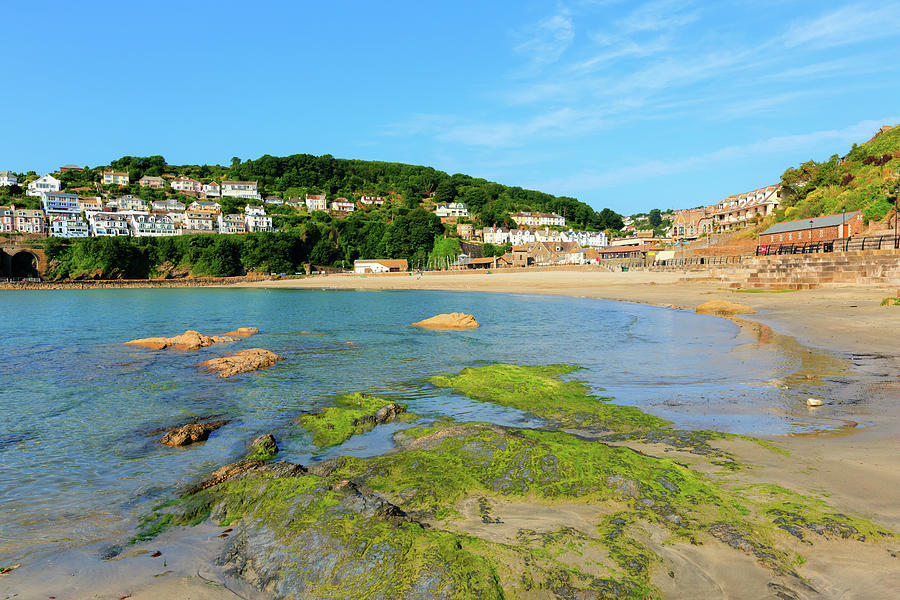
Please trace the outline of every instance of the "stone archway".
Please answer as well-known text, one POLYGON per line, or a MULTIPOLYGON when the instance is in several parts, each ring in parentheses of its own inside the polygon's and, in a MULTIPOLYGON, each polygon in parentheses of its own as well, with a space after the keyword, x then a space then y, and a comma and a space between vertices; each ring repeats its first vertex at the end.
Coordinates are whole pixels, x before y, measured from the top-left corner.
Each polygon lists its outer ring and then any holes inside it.
POLYGON ((26 250, 21 250, 10 257, 9 277, 14 279, 27 278, 36 278, 40 276, 39 267, 39 257, 30 251, 26 250))

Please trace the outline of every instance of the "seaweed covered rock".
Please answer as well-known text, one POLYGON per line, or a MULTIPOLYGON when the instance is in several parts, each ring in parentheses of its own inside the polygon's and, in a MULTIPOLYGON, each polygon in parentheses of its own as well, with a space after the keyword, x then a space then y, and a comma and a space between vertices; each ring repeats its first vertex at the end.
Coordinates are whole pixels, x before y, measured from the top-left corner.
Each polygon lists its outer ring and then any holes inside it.
POLYGON ((166 433, 159 441, 161 444, 172 447, 180 447, 207 440, 210 433, 227 424, 229 420, 217 420, 205 422, 195 422, 163 429, 166 433))
POLYGON ((335 399, 335 406, 326 407, 317 412, 302 415, 298 420, 298 424, 313 434, 313 443, 322 448, 338 445, 353 436, 371 431, 375 426, 395 420, 399 417, 409 420, 417 418, 414 414, 406 413, 406 405, 389 401, 361 393, 353 393, 340 396, 335 399))
POLYGON ((724 300, 712 300, 701 304, 695 308, 697 313, 708 314, 725 317, 730 317, 743 314, 754 314, 756 311, 752 308, 743 304, 724 300))
POLYGON ((192 330, 188 330, 182 334, 172 337, 156 337, 137 339, 126 342, 124 344, 140 346, 156 350, 169 349, 173 349, 185 351, 192 351, 218 343, 238 341, 239 338, 230 335, 214 336, 208 336, 192 330))
POLYGON ((275 457, 279 450, 276 440, 272 434, 264 434, 257 437, 250 442, 249 447, 248 459, 265 460, 269 460, 275 457))
POLYGON ((225 356, 201 362, 200 366, 207 372, 217 373, 223 379, 237 374, 254 371, 270 366, 284 358, 268 350, 260 348, 253 348, 236 351, 225 356))
POLYGON ((439 314, 424 320, 418 322, 412 323, 412 325, 421 327, 439 329, 465 329, 478 328, 479 324, 472 315, 459 312, 444 314, 439 314))

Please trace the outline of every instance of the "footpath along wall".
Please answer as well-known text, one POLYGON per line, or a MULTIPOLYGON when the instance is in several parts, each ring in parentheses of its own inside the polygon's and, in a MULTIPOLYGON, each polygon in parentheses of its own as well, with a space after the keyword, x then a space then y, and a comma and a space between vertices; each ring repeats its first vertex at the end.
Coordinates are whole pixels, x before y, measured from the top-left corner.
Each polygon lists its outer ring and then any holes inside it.
MULTIPOLYGON (((718 280, 731 287, 781 289, 797 289, 851 285, 879 285, 900 286, 900 251, 885 250, 742 257, 742 262, 724 265, 692 265, 680 268, 685 272, 707 271, 710 279, 718 280)), ((679 267, 651 267, 651 270, 680 270, 679 267)))

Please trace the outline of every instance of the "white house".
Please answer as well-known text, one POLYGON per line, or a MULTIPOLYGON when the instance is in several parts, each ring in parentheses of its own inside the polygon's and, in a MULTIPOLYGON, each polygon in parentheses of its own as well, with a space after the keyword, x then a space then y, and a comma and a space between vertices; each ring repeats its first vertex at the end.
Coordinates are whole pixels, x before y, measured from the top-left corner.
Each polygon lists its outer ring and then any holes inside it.
POLYGON ((40 196, 44 192, 59 192, 61 189, 61 181, 52 176, 53 175, 46 174, 27 185, 26 195, 36 197, 40 196))
POLYGON ((221 205, 217 202, 205 200, 198 200, 191 203, 188 207, 189 210, 199 211, 208 211, 212 212, 217 213, 221 211, 221 205))
POLYGON ((347 213, 354 212, 355 208, 354 204, 345 198, 338 198, 330 203, 330 207, 331 211, 338 212, 343 212, 347 213))
POLYGON ((217 219, 218 223, 218 231, 222 234, 242 234, 247 232, 247 229, 244 216, 239 214, 220 214, 217 219))
POLYGON ((358 274, 398 272, 405 272, 408 268, 406 259, 396 260, 371 260, 359 259, 354 262, 354 272, 358 274))
POLYGON ((363 195, 360 200, 361 203, 365 205, 384 205, 384 200, 382 196, 363 195))
POLYGON ((439 204, 435 206, 435 214, 439 217, 470 217, 466 204, 455 202, 445 204, 439 204))
MULTIPOLYGON (((131 195, 127 195, 115 199, 113 202, 115 208, 120 211, 147 211, 147 203, 144 199, 131 195)), ((109 207, 110 203, 107 204, 109 207)))
POLYGON ((221 197, 221 186, 217 182, 213 181, 208 184, 204 184, 202 187, 202 192, 208 197, 221 197))
POLYGON ((306 194, 306 206, 308 212, 319 211, 327 211, 327 200, 325 195, 306 194))
POLYGON ((10 186, 17 185, 18 181, 17 176, 13 173, 8 171, 0 172, 0 186, 10 186))
POLYGON ((178 201, 173 199, 166 199, 168 200, 156 201, 151 201, 151 210, 163 212, 180 211, 184 211, 186 207, 184 203, 178 201))
POLYGON ((132 215, 130 218, 130 226, 135 237, 143 237, 147 236, 152 237, 171 236, 180 234, 180 230, 175 224, 171 218, 166 215, 132 215))
POLYGON ((495 245, 501 245, 507 243, 509 240, 509 232, 507 228, 501 227, 484 227, 482 234, 484 243, 487 243, 495 245))
POLYGON ((510 214, 511 219, 519 226, 541 227, 546 226, 565 226, 565 219, 561 216, 555 213, 521 212, 510 214))
POLYGON ((104 207, 104 203, 100 197, 95 196, 89 197, 83 196, 78 199, 78 208, 79 212, 98 211, 102 211, 104 207))
POLYGON ((70 213, 55 213, 49 216, 49 235, 55 237, 74 238, 89 237, 89 228, 87 222, 82 218, 80 214, 70 213))
POLYGON ((180 176, 171 181, 170 187, 174 190, 183 192, 200 193, 203 189, 203 185, 198 181, 185 176, 180 176))
POLYGON ((272 217, 265 214, 265 210, 261 207, 247 205, 245 208, 245 216, 246 228, 248 232, 269 231, 274 231, 272 217))
POLYGON ((165 179, 161 177, 155 176, 144 175, 138 180, 138 185, 142 187, 147 187, 155 189, 162 189, 166 187, 167 183, 165 179))
POLYGON ((128 219, 127 215, 117 213, 101 212, 97 212, 88 214, 90 229, 94 236, 130 236, 128 219))
POLYGON ((221 187, 221 195, 223 196, 253 199, 261 199, 258 189, 257 182, 245 181, 237 181, 223 180, 221 187))

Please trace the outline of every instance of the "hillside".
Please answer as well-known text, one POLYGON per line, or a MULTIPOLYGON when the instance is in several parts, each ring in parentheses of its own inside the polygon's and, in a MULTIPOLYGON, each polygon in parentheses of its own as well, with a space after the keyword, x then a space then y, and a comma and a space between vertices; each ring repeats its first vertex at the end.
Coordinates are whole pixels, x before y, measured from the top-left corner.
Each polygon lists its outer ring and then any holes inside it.
POLYGON ((900 182, 900 125, 882 131, 867 142, 859 145, 855 144, 845 157, 832 156, 828 161, 820 162, 810 161, 786 170, 781 178, 786 193, 781 208, 776 215, 777 221, 805 218, 854 210, 862 210, 866 221, 881 221, 892 211, 900 182))
MULTIPOLYGON (((514 226, 508 215, 518 211, 555 212, 565 217, 569 225, 576 229, 599 230, 621 228, 620 216, 608 208, 598 212, 588 205, 573 198, 507 186, 462 174, 451 175, 430 167, 397 163, 335 158, 329 155, 296 154, 284 157, 266 155, 254 160, 242 161, 235 156, 230 167, 215 165, 171 165, 161 156, 138 157, 126 156, 111 162, 109 166, 114 170, 128 172, 132 183, 127 189, 116 186, 108 191, 119 193, 132 193, 150 201, 174 195, 172 191, 154 190, 139 187, 136 182, 144 175, 159 176, 167 174, 184 175, 205 183, 226 179, 258 181, 262 196, 275 195, 285 198, 302 198, 307 194, 326 194, 330 200, 341 196, 355 201, 364 193, 393 198, 396 208, 415 208, 423 204, 427 207, 434 203, 465 202, 477 223, 488 226, 495 225, 514 226)), ((95 186, 101 179, 104 166, 55 174, 68 190, 95 186)), ((23 184, 38 177, 34 172, 19 177, 23 184)))

